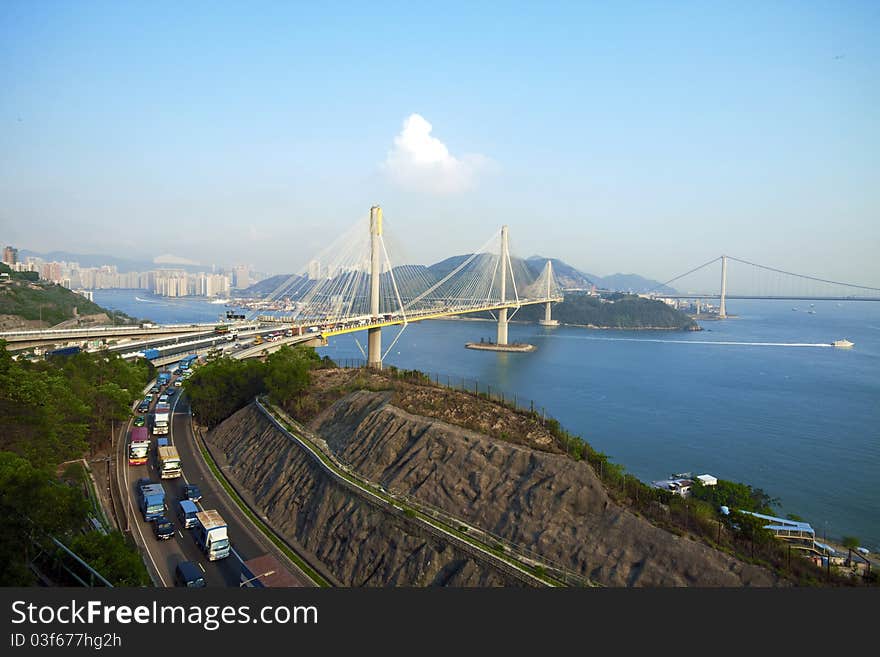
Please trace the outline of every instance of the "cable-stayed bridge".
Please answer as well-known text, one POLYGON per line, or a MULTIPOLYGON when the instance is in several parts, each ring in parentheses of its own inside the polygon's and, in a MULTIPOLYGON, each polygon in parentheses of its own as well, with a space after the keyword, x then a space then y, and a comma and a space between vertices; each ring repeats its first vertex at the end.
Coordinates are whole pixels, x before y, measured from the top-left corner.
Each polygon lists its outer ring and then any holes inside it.
POLYGON ((394 266, 391 260, 381 207, 375 206, 370 211, 369 224, 361 222, 338 238, 300 272, 288 278, 267 296, 266 303, 283 298, 295 307, 290 314, 258 317, 261 321, 282 323, 293 328, 298 337, 311 333, 323 340, 347 333, 368 332, 365 354, 369 366, 378 368, 407 325, 414 322, 477 313, 497 313, 497 345, 508 345, 508 322, 520 307, 543 303, 546 307, 544 324, 553 325, 550 305, 563 299, 549 260, 537 275, 520 258, 511 258, 508 226, 504 226, 470 256, 445 261, 447 269, 439 271, 412 265, 394 266), (400 331, 382 354, 381 329, 399 325, 400 331))
POLYGON ((677 291, 672 293, 654 292, 652 296, 673 299, 711 299, 719 301, 718 318, 727 317, 727 301, 738 299, 791 300, 796 301, 880 301, 880 288, 831 280, 809 275, 795 273, 726 255, 721 255, 659 285, 657 290, 674 284, 677 291))

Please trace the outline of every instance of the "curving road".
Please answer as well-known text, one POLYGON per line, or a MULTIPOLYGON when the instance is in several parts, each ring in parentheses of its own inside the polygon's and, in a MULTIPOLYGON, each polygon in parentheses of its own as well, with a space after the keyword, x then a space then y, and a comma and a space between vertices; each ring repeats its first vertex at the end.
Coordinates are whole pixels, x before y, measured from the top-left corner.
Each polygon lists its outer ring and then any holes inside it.
POLYGON ((175 524, 175 535, 172 539, 160 540, 155 537, 151 523, 145 522, 138 504, 137 481, 143 477, 160 482, 155 460, 155 438, 151 439, 150 461, 144 466, 129 466, 127 460, 127 448, 131 422, 124 428, 125 434, 118 442, 116 456, 117 478, 128 526, 145 559, 152 578, 158 586, 175 586, 174 573, 176 565, 183 560, 199 563, 208 586, 239 587, 243 562, 268 553, 276 557, 287 569, 300 586, 314 586, 311 580, 279 552, 252 524, 228 496, 208 469, 197 447, 192 428, 189 404, 179 389, 173 400, 171 419, 168 437, 170 443, 176 446, 181 459, 183 474, 181 478, 160 480, 166 495, 166 515, 175 524), (184 530, 176 515, 177 503, 182 498, 183 488, 186 483, 195 483, 201 490, 204 499, 196 505, 201 509, 217 509, 227 522, 232 551, 228 558, 210 562, 193 540, 192 530, 184 530))

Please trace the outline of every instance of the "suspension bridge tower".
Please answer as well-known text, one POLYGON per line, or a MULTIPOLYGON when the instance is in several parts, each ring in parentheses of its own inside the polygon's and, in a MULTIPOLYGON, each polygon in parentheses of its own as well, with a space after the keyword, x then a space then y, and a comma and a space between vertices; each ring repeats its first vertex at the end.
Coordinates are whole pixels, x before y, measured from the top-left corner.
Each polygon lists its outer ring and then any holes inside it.
MULTIPOLYGON (((547 327, 556 327, 560 323, 556 320, 552 319, 551 302, 547 301, 545 308, 545 315, 544 319, 539 320, 539 325, 547 327)), ((551 296, 551 284, 553 280, 552 265, 552 261, 548 259, 545 268, 544 274, 547 278, 546 289, 546 296, 549 300, 551 296)))
MULTIPOLYGON (((370 212, 370 243, 371 247, 370 266, 370 310, 371 320, 375 322, 380 318, 380 290, 381 260, 380 256, 382 228, 382 211, 380 206, 372 206, 370 212)), ((368 328, 368 367, 382 370, 381 335, 381 327, 368 328)))
POLYGON ((727 275, 727 255, 721 255, 721 281, 720 300, 718 317, 723 319, 727 317, 726 308, 726 297, 727 275))

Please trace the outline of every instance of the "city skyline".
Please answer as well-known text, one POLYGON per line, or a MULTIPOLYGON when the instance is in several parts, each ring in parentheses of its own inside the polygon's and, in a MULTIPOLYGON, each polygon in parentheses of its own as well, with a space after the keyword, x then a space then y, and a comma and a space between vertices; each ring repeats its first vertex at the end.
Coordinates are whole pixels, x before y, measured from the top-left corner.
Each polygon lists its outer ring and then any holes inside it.
POLYGON ((461 5, 452 10, 351 8, 344 16, 312 7, 263 6, 259 12, 232 7, 165 11, 94 3, 47 7, 11 1, 0 10, 0 80, 7 91, 0 112, 0 220, 7 243, 41 252, 100 253, 172 263, 249 262, 270 273, 300 272, 317 253, 376 204, 383 206, 396 264, 432 262, 474 250, 504 223, 511 225, 512 250, 519 256, 550 255, 596 275, 629 272, 662 281, 723 252, 802 274, 880 286, 880 265, 872 250, 880 242, 877 104, 878 7, 871 4, 742 7, 682 6, 599 7, 510 5, 505 12, 461 5))

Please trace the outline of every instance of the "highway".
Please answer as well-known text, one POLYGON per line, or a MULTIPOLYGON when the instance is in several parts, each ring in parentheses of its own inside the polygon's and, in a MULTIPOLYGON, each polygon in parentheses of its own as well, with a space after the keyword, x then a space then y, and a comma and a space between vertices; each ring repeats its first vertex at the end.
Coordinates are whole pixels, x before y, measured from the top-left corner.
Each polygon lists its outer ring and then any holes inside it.
POLYGON ((155 437, 151 438, 150 462, 142 466, 129 466, 127 459, 127 443, 132 421, 124 428, 125 434, 118 442, 116 462, 120 492, 131 533, 142 552, 155 583, 160 586, 173 587, 175 566, 182 561, 198 562, 208 586, 239 587, 242 562, 270 552, 280 560, 301 586, 313 586, 311 580, 278 552, 271 544, 252 524, 228 496, 210 472, 197 448, 192 428, 189 404, 179 391, 173 398, 171 420, 168 437, 170 443, 177 447, 184 473, 181 478, 161 480, 166 496, 167 517, 174 523, 176 532, 172 539, 160 540, 154 536, 152 524, 144 521, 139 506, 136 481, 143 477, 160 482, 155 463, 155 437), (202 510, 216 508, 227 522, 232 551, 229 557, 213 562, 209 561, 196 544, 189 530, 184 529, 176 514, 176 504, 182 498, 183 486, 187 483, 195 483, 201 490, 204 499, 196 505, 202 510))

